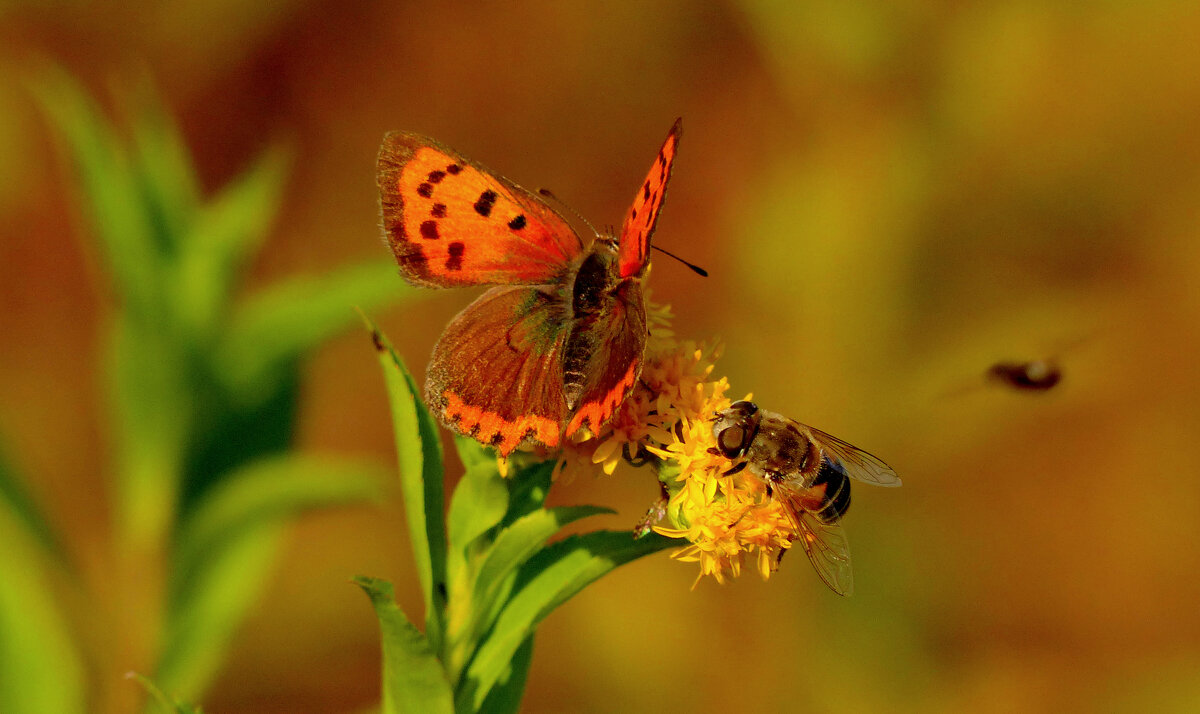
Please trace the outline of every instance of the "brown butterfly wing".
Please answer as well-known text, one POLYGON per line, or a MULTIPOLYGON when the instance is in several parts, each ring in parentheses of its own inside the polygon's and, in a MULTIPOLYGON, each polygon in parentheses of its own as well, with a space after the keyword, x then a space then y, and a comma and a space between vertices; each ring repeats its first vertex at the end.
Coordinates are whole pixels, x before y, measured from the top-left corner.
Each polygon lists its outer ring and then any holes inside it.
POLYGON ((618 269, 621 278, 639 275, 647 263, 651 237, 663 204, 682 129, 681 119, 677 119, 660 150, 624 219, 619 241, 618 269))
POLYGON ((378 158, 377 176, 384 232, 405 277, 412 283, 436 288, 483 284, 548 284, 562 279, 572 258, 583 252, 582 242, 566 221, 541 199, 431 139, 412 133, 392 132, 385 136, 378 158))
POLYGON ((561 426, 568 416, 563 391, 561 354, 567 335, 565 307, 551 292, 525 287, 493 287, 455 317, 436 344, 427 373, 426 401, 450 429, 494 447, 505 456, 523 443, 538 443, 552 447, 560 444, 561 426))
POLYGON ((585 372, 589 377, 566 431, 568 436, 586 425, 593 431, 598 430, 612 415, 635 385, 641 371, 647 334, 646 316, 641 286, 637 280, 625 280, 609 293, 610 301, 603 312, 589 328, 592 332, 589 343, 596 346, 589 358, 585 372))

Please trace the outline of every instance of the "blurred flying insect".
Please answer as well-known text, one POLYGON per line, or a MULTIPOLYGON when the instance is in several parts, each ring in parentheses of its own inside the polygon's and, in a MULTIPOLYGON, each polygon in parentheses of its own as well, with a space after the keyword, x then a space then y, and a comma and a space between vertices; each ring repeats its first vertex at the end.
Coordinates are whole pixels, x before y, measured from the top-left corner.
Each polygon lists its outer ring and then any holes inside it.
POLYGON ((1014 389, 1026 391, 1046 391, 1056 386, 1062 380, 1062 371, 1055 360, 1034 360, 1025 362, 1002 362, 994 364, 988 370, 986 375, 989 380, 1001 383, 1014 389))
POLYGON ((853 581, 848 543, 840 521, 850 507, 850 478, 876 485, 894 487, 902 484, 893 470, 878 458, 828 434, 778 414, 761 409, 753 402, 739 401, 714 416, 713 432, 718 445, 710 450, 738 462, 728 473, 734 473, 745 469, 765 483, 769 495, 781 504, 795 531, 792 541, 799 540, 822 581, 835 592, 844 596, 852 594, 853 581))

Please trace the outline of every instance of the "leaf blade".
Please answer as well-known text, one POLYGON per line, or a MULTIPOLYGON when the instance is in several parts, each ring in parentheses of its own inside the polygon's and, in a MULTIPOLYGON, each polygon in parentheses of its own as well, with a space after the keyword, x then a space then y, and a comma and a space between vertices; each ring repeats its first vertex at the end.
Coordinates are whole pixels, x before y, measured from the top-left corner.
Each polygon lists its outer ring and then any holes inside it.
POLYGON ((190 699, 199 695, 216 672, 230 640, 266 586, 289 520, 302 511, 331 505, 378 501, 381 495, 382 469, 346 460, 293 455, 259 460, 233 472, 214 489, 179 527, 172 555, 173 570, 168 586, 168 605, 163 649, 155 679, 165 689, 190 699))
POLYGON ((0 508, 0 577, 0 711, 13 714, 82 714, 86 709, 83 662, 66 619, 57 603, 33 541, 8 510, 0 508))
POLYGON ((669 547, 678 545, 677 541, 653 533, 636 541, 631 532, 595 531, 562 540, 541 551, 523 567, 511 595, 501 611, 492 630, 477 651, 460 682, 456 697, 456 705, 460 711, 475 711, 481 706, 525 640, 548 614, 584 587, 620 565, 669 547))
POLYGON ((394 600, 392 585, 386 581, 360 576, 354 579, 371 600, 380 622, 383 653, 382 714, 402 714, 409 712, 436 714, 453 714, 454 710, 452 693, 441 664, 436 658, 432 644, 405 616, 394 600))
POLYGON ((444 474, 441 444, 436 424, 421 400, 414 380, 404 364, 378 329, 371 325, 372 335, 384 375, 392 416, 395 441, 406 519, 425 604, 426 636, 436 651, 440 651, 443 643, 445 602, 447 577, 446 564, 447 537, 444 510, 444 474))
POLYGON ((236 310, 224 335, 215 358, 219 372, 229 384, 231 393, 241 394, 245 400, 269 392, 277 382, 280 370, 287 367, 328 338, 350 326, 356 320, 355 307, 366 310, 402 299, 417 299, 421 293, 397 280, 392 262, 372 261, 364 264, 340 267, 322 276, 294 278, 272 286, 249 298, 236 310))

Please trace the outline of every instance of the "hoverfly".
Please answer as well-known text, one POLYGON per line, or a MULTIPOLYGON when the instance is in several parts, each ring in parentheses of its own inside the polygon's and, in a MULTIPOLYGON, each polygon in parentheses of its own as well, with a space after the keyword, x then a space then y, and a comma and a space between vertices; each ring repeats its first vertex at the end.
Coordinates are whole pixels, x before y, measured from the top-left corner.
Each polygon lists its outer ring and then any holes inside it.
POLYGON ((986 373, 988 379, 1002 383, 1017 390, 1032 391, 1046 391, 1057 385, 1062 380, 1062 371, 1056 362, 1052 360, 1035 360, 1026 362, 1002 362, 992 365, 986 373))
POLYGON ((739 401, 715 415, 713 430, 717 445, 713 451, 738 462, 728 473, 745 469, 765 483, 769 495, 781 503, 795 531, 794 540, 799 540, 822 581, 839 595, 850 595, 854 589, 848 544, 840 520, 850 506, 850 478, 880 486, 898 487, 902 483, 893 470, 878 458, 826 433, 775 413, 761 409, 753 402, 739 401))

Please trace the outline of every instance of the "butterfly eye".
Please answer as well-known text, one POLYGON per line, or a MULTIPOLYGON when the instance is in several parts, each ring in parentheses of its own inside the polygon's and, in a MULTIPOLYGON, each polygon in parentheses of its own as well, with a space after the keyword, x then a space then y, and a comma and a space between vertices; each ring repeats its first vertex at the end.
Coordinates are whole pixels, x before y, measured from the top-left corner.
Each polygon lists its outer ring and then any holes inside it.
POLYGON ((745 436, 745 430, 740 426, 731 426, 722 430, 717 438, 719 447, 722 453, 728 458, 734 458, 741 455, 744 449, 743 444, 745 436))

